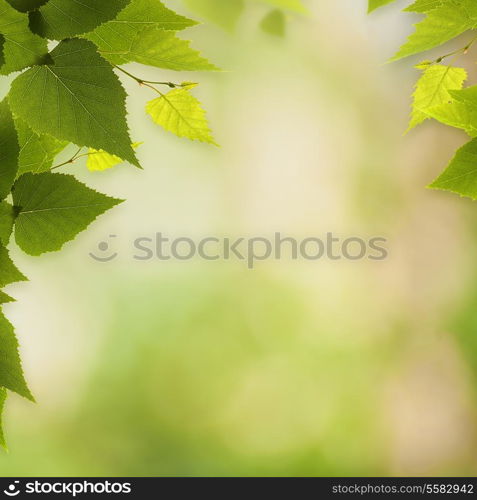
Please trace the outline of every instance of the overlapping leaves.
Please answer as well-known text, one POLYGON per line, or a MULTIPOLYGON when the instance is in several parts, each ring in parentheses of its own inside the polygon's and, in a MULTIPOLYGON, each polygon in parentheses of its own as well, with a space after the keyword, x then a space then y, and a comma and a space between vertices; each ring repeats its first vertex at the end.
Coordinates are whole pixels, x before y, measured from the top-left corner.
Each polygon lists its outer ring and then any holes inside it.
POLYGON ((126 94, 110 64, 99 55, 94 44, 85 40, 69 39, 61 42, 50 54, 51 62, 31 69, 22 74, 13 82, 9 96, 9 101, 13 112, 25 121, 37 134, 48 134, 60 140, 64 140, 82 146, 89 146, 116 154, 135 165, 140 166, 132 148, 125 116, 126 112, 125 104, 126 94))
POLYGON ((54 171, 59 167, 67 166, 82 157, 88 157, 87 166, 92 171, 101 171, 125 162, 140 168, 128 125, 126 105, 127 96, 119 76, 130 77, 149 88, 153 95, 176 105, 180 118, 165 118, 165 110, 154 114, 157 123, 167 130, 183 137, 213 142, 211 132, 199 101, 189 93, 193 85, 167 83, 168 90, 163 93, 151 82, 147 83, 120 67, 124 63, 135 62, 159 68, 193 71, 217 69, 214 65, 200 55, 184 38, 175 34, 197 23, 170 10, 160 0, 0 0, 0 75, 23 70, 13 81, 7 98, 0 103, 0 444, 5 446, 1 415, 8 390, 33 400, 25 380, 18 351, 18 343, 13 328, 1 308, 14 300, 3 288, 26 279, 13 262, 8 248, 14 239, 19 249, 32 256, 57 251, 88 227, 96 218, 122 201, 89 188, 71 175, 54 171), (66 160, 57 158, 59 154, 65 155, 66 160))
MULTIPOLYGON (((473 30, 477 29, 477 2, 473 0, 416 0, 405 9, 408 12, 418 13, 424 16, 406 42, 398 51, 393 59, 399 59, 435 49, 461 35, 467 37, 466 45, 457 48, 453 47, 433 60, 427 60, 417 65, 422 74, 416 85, 411 120, 409 129, 430 118, 434 119, 446 125, 461 129, 473 139, 457 151, 447 168, 429 187, 440 189, 477 199, 477 113, 477 86, 464 87, 467 77, 467 70, 448 64, 446 60, 462 54, 471 53, 471 49, 477 38, 473 30)), ((369 11, 392 2, 392 0, 369 0, 369 11)))
POLYGON ((16 71, 18 71, 35 64, 41 63, 47 52, 47 41, 31 32, 29 28, 29 19, 27 14, 19 12, 14 8, 5 0, 0 0, 0 32, 2 44, 2 53, 0 70, 0 74, 6 75, 16 71))
POLYGON ((59 40, 80 35, 88 32, 94 29, 99 25, 115 18, 119 13, 123 9, 128 5, 129 0, 109 0, 105 1, 89 0, 50 0, 44 5, 30 14, 30 23, 33 31, 44 38, 59 40))

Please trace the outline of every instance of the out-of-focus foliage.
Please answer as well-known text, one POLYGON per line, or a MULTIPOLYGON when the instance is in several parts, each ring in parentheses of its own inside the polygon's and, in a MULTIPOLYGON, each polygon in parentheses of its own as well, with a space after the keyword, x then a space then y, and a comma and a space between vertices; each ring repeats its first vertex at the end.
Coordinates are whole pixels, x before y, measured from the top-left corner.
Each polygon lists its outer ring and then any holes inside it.
POLYGON ((306 14, 307 10, 302 1, 303 0, 229 0, 225 1, 221 0, 183 0, 186 7, 196 14, 205 18, 219 25, 230 32, 234 30, 241 17, 249 6, 253 3, 267 5, 273 8, 263 17, 262 26, 265 31, 274 35, 283 36, 286 20, 285 13, 306 14))

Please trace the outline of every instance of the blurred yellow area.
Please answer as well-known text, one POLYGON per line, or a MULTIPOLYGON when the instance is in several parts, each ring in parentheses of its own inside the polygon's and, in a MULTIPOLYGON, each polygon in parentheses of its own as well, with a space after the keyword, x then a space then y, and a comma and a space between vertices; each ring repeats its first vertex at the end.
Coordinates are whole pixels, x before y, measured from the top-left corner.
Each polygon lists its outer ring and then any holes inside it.
MULTIPOLYGON (((36 406, 12 396, 5 415, 10 454, 0 454, 0 472, 4 476, 319 475, 474 475, 477 422, 477 282, 476 277, 477 217, 473 203, 449 194, 425 189, 466 138, 460 133, 430 122, 405 137, 412 88, 418 75, 409 62, 384 65, 410 29, 411 17, 386 9, 368 17, 364 0, 309 0, 310 16, 290 15, 284 40, 264 33, 257 26, 268 8, 251 4, 233 35, 207 22, 188 31, 195 45, 225 70, 214 74, 182 74, 130 66, 130 71, 144 78, 201 82, 195 93, 203 103, 221 148, 185 141, 157 128, 143 111, 151 91, 124 79, 130 93, 130 123, 134 141, 145 141, 137 151, 145 171, 125 165, 103 172, 88 172, 83 162, 70 166, 86 184, 128 201, 97 222, 61 253, 33 260, 15 251, 15 260, 31 281, 8 289, 19 301, 4 308, 20 338, 26 373, 38 402, 36 406), (130 242, 138 237, 163 233, 194 238, 212 235, 270 235, 277 231, 302 238, 327 234, 386 237, 389 257, 383 262, 265 260, 250 271, 242 262, 158 261, 139 262, 131 258, 130 242), (111 234, 120 257, 107 264, 95 262, 88 255, 111 234)), ((179 1, 167 3, 187 13, 179 1)))

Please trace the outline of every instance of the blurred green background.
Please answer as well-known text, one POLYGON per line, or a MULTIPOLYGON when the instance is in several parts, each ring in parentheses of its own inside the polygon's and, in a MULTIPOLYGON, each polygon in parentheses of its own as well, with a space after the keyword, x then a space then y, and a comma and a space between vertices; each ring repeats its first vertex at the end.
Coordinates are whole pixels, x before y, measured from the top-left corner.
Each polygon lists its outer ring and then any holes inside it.
MULTIPOLYGON (((198 48, 227 71, 214 74, 175 74, 131 66, 131 71, 145 78, 200 81, 197 93, 206 108, 221 149, 180 140, 156 127, 144 113, 144 103, 155 96, 127 80, 131 126, 135 139, 146 142, 139 150, 144 172, 125 165, 104 173, 89 173, 82 162, 71 167, 86 184, 129 201, 101 219, 60 253, 32 260, 15 251, 16 262, 32 281, 8 289, 19 301, 5 308, 20 337, 26 372, 38 402, 37 406, 11 396, 5 416, 10 453, 0 455, 0 473, 4 476, 329 475, 475 475, 477 434, 477 214, 474 203, 449 194, 425 189, 466 138, 460 133, 430 122, 405 137, 412 88, 418 75, 410 61, 384 65, 410 30, 413 17, 389 8, 367 17, 365 0, 308 0, 309 16, 287 13, 287 36, 282 39, 262 32, 258 25, 270 8, 251 1, 232 33, 208 22, 187 32, 198 48), (277 231, 298 237, 335 235, 385 236, 390 257, 384 262, 320 262, 266 261, 250 272, 241 262, 135 262, 130 255, 130 241, 139 236, 153 236, 158 230, 172 236, 267 235, 277 231), (88 254, 113 233, 119 258, 108 264, 95 263, 88 254)), ((186 13, 186 8, 177 0, 166 3, 186 13)))

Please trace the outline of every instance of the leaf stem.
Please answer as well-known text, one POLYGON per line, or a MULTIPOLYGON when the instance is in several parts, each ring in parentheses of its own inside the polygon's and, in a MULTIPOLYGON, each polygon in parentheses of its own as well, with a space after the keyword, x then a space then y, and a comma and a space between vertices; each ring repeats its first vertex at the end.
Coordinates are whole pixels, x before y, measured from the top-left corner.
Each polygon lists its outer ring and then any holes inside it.
POLYGON ((470 49, 477 41, 477 36, 470 40, 470 42, 464 47, 456 50, 442 56, 441 56, 434 61, 433 62, 437 64, 442 62, 443 60, 453 56, 456 56, 460 54, 467 54, 470 49))
POLYGON ((151 86, 146 84, 159 85, 163 85, 167 86, 171 88, 179 88, 185 86, 182 84, 178 84, 171 82, 157 81, 153 81, 145 80, 141 78, 137 77, 120 67, 121 66, 114 65, 114 67, 123 73, 136 81, 140 85, 144 85, 149 87, 151 86))
POLYGON ((83 149, 83 147, 79 147, 79 148, 73 156, 68 160, 62 163, 52 167, 50 170, 54 170, 66 165, 74 163, 76 160, 80 158, 88 155, 88 153, 84 154, 80 154, 83 149))

